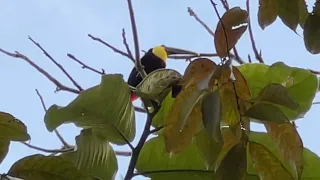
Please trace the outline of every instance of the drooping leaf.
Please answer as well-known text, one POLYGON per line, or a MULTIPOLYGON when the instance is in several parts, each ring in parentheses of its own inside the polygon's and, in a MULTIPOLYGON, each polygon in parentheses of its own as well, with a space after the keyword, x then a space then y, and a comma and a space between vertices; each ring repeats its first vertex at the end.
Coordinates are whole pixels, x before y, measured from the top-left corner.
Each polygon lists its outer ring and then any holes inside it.
POLYGON ((276 19, 278 15, 278 7, 277 0, 259 0, 258 20, 258 22, 260 26, 263 30, 268 26, 272 24, 276 19))
POLYGON ((279 108, 271 104, 263 103, 257 103, 247 110, 244 115, 245 116, 256 119, 257 120, 264 121, 268 121, 276 123, 283 123, 289 121, 289 120, 279 108))
POLYGON ((269 135, 272 139, 275 143, 276 142, 278 147, 282 153, 285 159, 286 160, 290 162, 291 167, 292 167, 294 172, 297 172, 293 175, 296 177, 300 177, 302 173, 303 167, 303 144, 301 139, 296 129, 292 123, 288 122, 283 124, 265 123, 265 126, 269 135))
POLYGON ((318 13, 309 14, 309 15, 306 20, 304 27, 303 36, 304 34, 304 41, 306 49, 312 54, 319 54, 320 52, 320 22, 319 24, 320 18, 320 12, 318 13))
POLYGON ((227 56, 229 51, 233 48, 244 32, 246 31, 247 27, 247 21, 248 15, 247 11, 243 10, 239 7, 234 7, 227 11, 221 18, 217 25, 214 38, 214 41, 217 54, 222 58, 227 56))
POLYGON ((52 131, 62 124, 71 122, 80 127, 87 128, 92 128, 94 132, 108 139, 110 142, 118 144, 126 144, 126 142, 123 138, 124 135, 130 142, 135 138, 135 122, 134 109, 129 99, 130 93, 129 87, 120 74, 111 74, 102 76, 100 85, 88 89, 80 93, 80 95, 65 107, 61 107, 54 105, 49 108, 45 116, 45 120, 46 126, 49 131, 52 131))
POLYGON ((5 112, 0 112, 0 138, 4 138, 9 140, 12 141, 26 141, 30 140, 30 136, 27 132, 27 127, 19 120, 10 114, 5 112))
POLYGON ((105 180, 114 179, 118 168, 117 160, 114 152, 110 144, 103 139, 98 137, 93 133, 91 129, 85 129, 87 130, 82 130, 80 135, 76 137, 76 141, 77 147, 76 151, 72 152, 68 152, 61 155, 61 157, 65 158, 71 162, 82 172, 101 179, 101 180, 105 180))
POLYGON ((170 91, 171 90, 170 86, 178 82, 182 79, 182 75, 178 72, 174 70, 170 69, 159 69, 155 71, 154 71, 149 74, 138 84, 136 88, 142 93, 146 96, 144 97, 161 102, 167 95, 170 91))
POLYGON ((204 126, 208 133, 211 138, 213 138, 218 144, 221 140, 222 142, 221 128, 220 130, 221 124, 221 118, 222 120, 221 113, 221 103, 220 96, 218 91, 214 91, 209 93, 205 95, 202 101, 202 110, 201 108, 202 114, 202 118, 204 126))
POLYGON ((8 173, 8 175, 24 179, 45 180, 91 180, 91 177, 87 176, 80 171, 70 162, 60 157, 54 156, 46 156, 38 154, 30 156, 21 159, 13 164, 8 173))
POLYGON ((166 97, 162 102, 162 103, 161 107, 157 113, 154 117, 152 121, 152 126, 156 128, 164 125, 164 119, 168 114, 170 111, 172 106, 175 101, 175 98, 172 98, 172 92, 169 92, 169 93, 166 97))
POLYGON ((269 180, 295 180, 292 176, 277 158, 277 157, 270 152, 267 148, 260 144, 255 142, 250 142, 249 145, 249 151, 251 155, 253 161, 254 167, 255 167, 260 178, 260 179, 269 180))
POLYGON ((203 158, 205 162, 206 168, 211 170, 215 170, 215 164, 217 159, 219 155, 223 145, 223 141, 218 141, 220 142, 215 141, 205 129, 201 130, 196 136, 196 142, 200 152, 202 152, 200 154, 203 158))
POLYGON ((257 101, 268 102, 275 104, 281 105, 291 109, 296 109, 300 106, 289 96, 287 88, 286 88, 280 84, 272 83, 271 83, 266 86, 266 87, 262 89, 257 98, 257 101))
POLYGON ((0 137, 0 165, 6 156, 9 150, 10 142, 10 141, 2 137, 0 137))
POLYGON ((295 31, 296 31, 297 26, 299 23, 299 0, 277 0, 278 2, 278 14, 283 23, 292 30, 295 31))
POLYGON ((246 177, 247 171, 247 167, 246 146, 246 142, 244 141, 240 141, 239 143, 232 147, 228 153, 225 156, 217 170, 215 176, 216 180, 227 180, 225 179, 240 180, 247 179, 246 177))
POLYGON ((299 23, 302 28, 304 28, 305 23, 308 16, 309 15, 307 7, 306 0, 299 0, 299 23))
POLYGON ((191 62, 187 68, 181 83, 183 88, 176 98, 168 114, 165 118, 165 126, 164 133, 166 145, 168 152, 176 153, 181 151, 189 145, 194 135, 199 132, 202 127, 202 123, 201 102, 202 98, 208 91, 212 89, 213 83, 211 83, 211 77, 215 64, 208 59, 203 58, 199 58, 191 62))
POLYGON ((279 107, 290 120, 293 120, 299 117, 309 110, 318 87, 318 81, 316 76, 308 70, 303 69, 294 67, 290 67, 281 62, 277 62, 270 66, 263 64, 253 64, 249 63, 244 65, 239 66, 238 68, 244 76, 248 82, 248 86, 251 92, 252 98, 255 98, 259 95, 260 91, 270 83, 276 83, 281 84, 287 88, 288 95, 299 105, 298 109, 294 110, 284 107, 279 107))
POLYGON ((204 161, 200 155, 199 149, 197 147, 195 143, 194 143, 189 146, 183 151, 179 153, 171 155, 166 150, 163 136, 158 136, 160 137, 153 138, 147 141, 143 147, 139 156, 136 167, 139 173, 143 174, 145 176, 152 178, 152 180, 173 179, 180 179, 189 180, 198 179, 211 180, 213 176, 214 172, 212 171, 206 171, 205 168, 204 161))

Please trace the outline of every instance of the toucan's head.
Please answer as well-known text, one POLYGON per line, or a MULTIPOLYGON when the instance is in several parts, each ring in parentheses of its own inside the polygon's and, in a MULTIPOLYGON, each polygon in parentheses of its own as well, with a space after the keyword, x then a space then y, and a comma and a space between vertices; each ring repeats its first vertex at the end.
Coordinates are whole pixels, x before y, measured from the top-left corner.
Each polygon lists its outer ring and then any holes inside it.
POLYGON ((174 48, 162 45, 158 46, 157 46, 149 50, 150 51, 156 56, 165 62, 166 62, 167 59, 169 55, 187 54, 189 53, 190 55, 190 51, 182 50, 183 49, 174 48))

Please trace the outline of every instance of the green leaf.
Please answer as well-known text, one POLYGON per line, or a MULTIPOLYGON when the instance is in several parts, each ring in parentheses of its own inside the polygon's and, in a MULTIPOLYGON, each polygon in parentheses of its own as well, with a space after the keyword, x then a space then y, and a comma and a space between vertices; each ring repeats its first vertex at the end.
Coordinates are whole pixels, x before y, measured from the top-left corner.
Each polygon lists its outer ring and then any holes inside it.
POLYGON ((71 162, 67 161, 60 157, 52 156, 46 156, 37 154, 35 155, 29 156, 21 159, 13 164, 8 173, 8 175, 24 179, 37 180, 91 180, 91 178, 87 176, 77 169, 71 162))
POLYGON ((246 159, 247 161, 246 152, 246 142, 244 141, 240 141, 240 142, 231 148, 222 161, 219 167, 216 172, 215 176, 216 180, 238 180, 247 179, 246 176, 247 168, 247 164, 246 159), (229 172, 232 171, 232 173, 229 172))
POLYGON ((244 115, 245 116, 256 119, 257 120, 274 122, 275 123, 283 123, 289 121, 289 120, 279 108, 271 104, 263 103, 258 103, 254 105, 247 110, 244 115))
POLYGON ((162 104, 160 109, 154 117, 152 121, 152 126, 155 127, 159 127, 164 125, 164 120, 170 111, 172 106, 175 101, 175 98, 172 98, 172 92, 169 92, 169 93, 166 97, 162 102, 162 104))
POLYGON ((109 180, 114 178, 118 169, 117 159, 113 150, 110 144, 103 139, 100 138, 93 134, 91 129, 85 129, 87 130, 82 130, 80 135, 76 137, 76 142, 77 148, 75 152, 70 152, 62 154, 61 157, 65 158, 70 161, 82 172, 101 179, 102 180, 109 180))
POLYGON ((108 139, 110 142, 118 144, 127 144, 123 137, 130 141, 134 140, 135 134, 135 122, 134 109, 129 99, 130 93, 129 87, 120 74, 103 75, 100 85, 88 89, 80 93, 78 97, 65 107, 61 107, 54 105, 49 108, 45 116, 45 120, 46 126, 49 131, 52 131, 62 124, 71 122, 80 127, 85 128, 92 128, 94 132, 108 139))
POLYGON ((299 106, 296 102, 292 100, 293 99, 289 96, 287 88, 286 88, 280 84, 272 83, 271 83, 266 86, 266 87, 262 89, 257 98, 257 101, 265 102, 269 102, 275 104, 281 105, 291 109, 297 109, 299 106))
POLYGON ((217 142, 214 140, 212 138, 204 128, 203 130, 199 132, 196 136, 196 142, 200 152, 202 152, 200 154, 203 158, 205 162, 207 169, 214 170, 215 168, 215 164, 218 157, 223 146, 223 142, 217 142))
POLYGON ((320 18, 320 13, 316 13, 312 14, 309 14, 309 15, 305 23, 304 28, 303 34, 304 36, 304 41, 306 49, 312 54, 319 54, 320 52, 320 22, 319 24, 320 18))
POLYGON ((276 0, 259 0, 259 5, 258 18, 258 22, 260 26, 263 30, 268 26, 272 24, 276 19, 278 14, 278 9, 277 5, 278 5, 276 0))
POLYGON ((0 112, 0 138, 4 138, 9 140, 12 141, 26 141, 30 140, 30 136, 27 132, 27 127, 19 120, 15 118, 15 117, 8 113, 2 112, 0 112))
POLYGON ((174 70, 170 69, 159 69, 157 70, 152 72, 145 77, 136 87, 139 92, 143 94, 143 97, 151 99, 160 102, 167 96, 171 89, 170 87, 172 84, 176 84, 178 82, 182 79, 182 75, 178 72, 174 70))
MULTIPOLYGON (((303 153, 303 161, 304 165, 301 180, 316 180, 320 179, 320 158, 315 154, 306 148, 304 148, 303 153)), ((284 157, 271 138, 267 133, 259 132, 250 132, 250 141, 255 142, 261 144, 265 147, 282 162, 283 166, 291 173, 289 174, 294 174, 290 164, 288 161, 285 161, 284 157)), ((250 155, 248 155, 248 173, 252 175, 256 175, 257 173, 255 169, 252 164, 252 159, 250 155)))
POLYGON ((10 141, 4 138, 1 138, 0 136, 0 165, 6 156, 9 150, 10 142, 10 141))
POLYGON ((274 83, 281 84, 287 88, 288 95, 292 98, 292 100, 298 103, 299 107, 296 111, 285 107, 279 107, 290 120, 294 120, 302 115, 307 112, 310 108, 318 88, 318 81, 316 76, 308 70, 303 69, 294 67, 290 67, 281 62, 277 62, 270 66, 263 64, 247 64, 239 66, 238 68, 246 79, 253 98, 257 97, 262 89, 270 83, 274 83))
POLYGON ((190 145, 183 151, 170 156, 170 154, 166 151, 163 137, 159 136, 151 139, 146 142, 142 149, 137 162, 136 168, 140 174, 152 178, 152 180, 175 179, 193 180, 196 179, 212 179, 214 172, 205 170, 204 160, 201 158, 199 150, 195 144, 190 145))
POLYGON ((304 28, 304 25, 309 14, 308 11, 307 7, 306 0, 299 0, 299 23, 302 28, 304 28))
POLYGON ((221 103, 220 96, 218 91, 214 91, 209 93, 205 95, 202 101, 202 118, 204 126, 211 138, 213 138, 218 143, 223 140, 222 139, 221 131, 220 126, 222 116, 221 111, 221 103))
POLYGON ((249 142, 249 151, 251 155, 253 160, 253 164, 255 167, 260 178, 260 179, 267 180, 294 180, 294 179, 290 173, 289 173, 276 156, 271 153, 267 148, 262 145, 258 143, 253 142, 249 142))
POLYGON ((298 1, 300 0, 278 0, 278 14, 283 23, 292 30, 295 31, 296 31, 297 26, 299 23, 299 8, 298 1))

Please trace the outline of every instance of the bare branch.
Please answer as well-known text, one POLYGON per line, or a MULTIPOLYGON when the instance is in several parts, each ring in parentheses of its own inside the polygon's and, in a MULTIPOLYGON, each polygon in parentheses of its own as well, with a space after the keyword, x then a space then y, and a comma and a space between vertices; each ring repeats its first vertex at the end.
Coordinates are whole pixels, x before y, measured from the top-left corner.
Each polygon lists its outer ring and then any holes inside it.
POLYGON ((318 75, 320 75, 320 71, 313 70, 311 69, 307 69, 312 73, 318 75))
POLYGON ((250 19, 250 13, 249 0, 246 1, 246 6, 249 18, 248 21, 249 36, 251 41, 252 47, 253 50, 255 54, 255 58, 261 63, 265 63, 264 62, 260 53, 258 52, 255 42, 252 29, 250 19))
POLYGON ((71 92, 77 94, 81 93, 80 92, 79 90, 72 88, 66 86, 59 82, 58 80, 51 76, 51 75, 36 64, 26 56, 16 51, 15 53, 11 53, 0 48, 0 52, 1 52, 9 56, 16 58, 22 59, 24 60, 32 66, 42 74, 53 83, 57 86, 56 92, 61 90, 71 92))
POLYGON ((222 4, 226 11, 229 10, 229 6, 227 0, 220 0, 222 4))
MULTIPOLYGON (((71 147, 64 139, 57 129, 54 130, 54 131, 61 143, 63 144, 64 148, 68 148, 71 147)), ((35 90, 41 102, 43 108, 46 113, 47 109, 45 104, 44 101, 44 100, 42 96, 38 90, 36 88, 35 90)))
POLYGON ((135 108, 134 106, 135 111, 143 113, 144 113, 148 112, 143 108, 135 106, 135 108))
POLYGON ((97 41, 103 44, 112 50, 116 53, 117 53, 130 59, 133 61, 135 61, 129 54, 115 47, 104 41, 99 38, 95 37, 90 34, 87 35, 92 39, 92 40, 97 41))
POLYGON ((131 59, 134 63, 134 58, 131 51, 127 42, 126 35, 124 27, 122 30, 122 34, 123 42, 124 46, 126 47, 127 53, 131 58, 131 59))
POLYGON ((193 8, 192 10, 189 6, 188 9, 189 15, 194 17, 197 22, 198 22, 206 29, 208 33, 214 37, 214 33, 213 32, 208 26, 208 25, 205 24, 197 15, 193 10, 193 8))
POLYGON ((61 64, 57 63, 57 61, 43 48, 42 47, 39 43, 35 41, 29 36, 29 40, 31 40, 38 48, 42 50, 42 51, 45 55, 46 56, 63 72, 73 84, 73 85, 79 89, 79 91, 83 91, 83 89, 72 77, 63 67, 61 64))
POLYGON ((84 69, 87 69, 92 71, 101 75, 104 75, 105 74, 105 70, 103 69, 100 71, 97 70, 85 64, 74 56, 74 55, 68 53, 67 56, 71 59, 75 61, 81 65, 82 65, 83 70, 84 69))
MULTIPOLYGON (((47 149, 39 147, 29 144, 25 142, 20 142, 30 148, 43 152, 48 153, 64 153, 74 151, 74 147, 58 149, 47 149)), ((115 151, 115 154, 121 156, 131 156, 132 153, 131 152, 121 151, 115 151)))

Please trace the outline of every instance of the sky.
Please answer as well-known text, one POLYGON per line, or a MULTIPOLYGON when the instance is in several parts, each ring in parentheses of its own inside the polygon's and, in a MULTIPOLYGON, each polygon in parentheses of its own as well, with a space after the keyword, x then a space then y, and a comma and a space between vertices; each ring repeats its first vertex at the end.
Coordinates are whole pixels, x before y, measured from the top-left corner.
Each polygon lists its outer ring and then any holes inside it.
MULTIPOLYGON (((0 35, 0 47, 11 52, 16 51, 23 53, 64 84, 72 87, 72 84, 66 77, 51 61, 47 59, 39 49, 28 40, 28 35, 40 43, 85 89, 100 83, 100 76, 87 70, 82 69, 80 65, 70 60, 65 54, 71 53, 87 64, 98 69, 104 68, 107 73, 122 73, 126 80, 133 66, 132 62, 124 57, 115 53, 103 45, 93 41, 86 35, 90 33, 125 51, 122 43, 121 30, 125 28, 129 45, 133 48, 131 28, 126 0, 109 1, 99 0, 88 1, 82 0, 56 0, 52 1, 34 0, 23 1, 13 0, 0 0, 0 20, 1 24, 0 35)), ((209 1, 179 0, 132 0, 134 6, 139 35, 140 48, 146 50, 160 44, 201 52, 215 52, 213 38, 187 13, 187 7, 191 7, 210 28, 214 29, 218 19, 209 1)), ((35 90, 37 88, 42 95, 48 108, 52 104, 67 105, 76 95, 66 92, 54 92, 56 87, 26 62, 0 54, 0 111, 11 113, 26 124, 31 138, 30 144, 49 149, 57 149, 62 146, 56 135, 46 130, 43 119, 44 113, 35 90)), ((257 13, 258 1, 251 0, 251 20, 257 47, 262 50, 263 58, 267 64, 282 61, 291 66, 320 70, 319 55, 312 55, 307 52, 304 46, 302 31, 298 29, 298 35, 294 33, 282 23, 279 19, 272 25, 263 30, 257 24, 257 13)), ((320 105, 314 105, 304 118, 296 122, 305 146, 320 156, 320 146, 314 139, 320 135, 319 129, 320 125, 319 117, 320 105)), ((0 166, 0 173, 5 173, 14 162, 24 157, 38 152, 19 143, 11 143, 9 152, 6 158, 0 166)), ((236 46, 242 58, 246 59, 249 53, 254 57, 247 31, 236 46)), ((79 134, 79 129, 71 124, 58 127, 62 135, 70 144, 74 144, 74 137, 79 134)), ((188 63, 182 60, 168 60, 168 67, 183 72, 188 63)), ((119 168, 117 179, 125 176, 129 158, 118 157, 119 168)), ((136 113, 137 131, 137 137, 132 144, 136 144, 145 121, 145 114, 136 113)), ((229 0, 230 7, 239 6, 245 9, 245 1, 229 0)), ((114 150, 130 150, 127 146, 114 146, 114 150)), ((223 10, 221 5, 217 2, 221 15, 223 10)), ((314 101, 320 101, 319 95, 314 101)), ((134 179, 145 179, 140 176, 134 179)), ((310 6, 314 1, 309 1, 310 6)), ((141 105, 138 101, 135 105, 141 105)), ((258 130, 262 128, 254 126, 258 130)))

